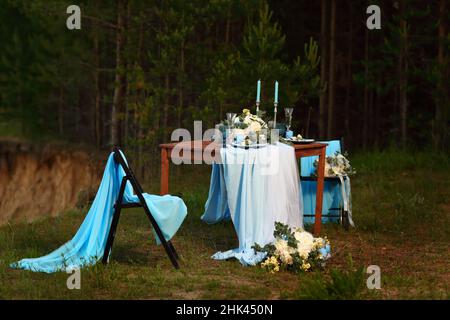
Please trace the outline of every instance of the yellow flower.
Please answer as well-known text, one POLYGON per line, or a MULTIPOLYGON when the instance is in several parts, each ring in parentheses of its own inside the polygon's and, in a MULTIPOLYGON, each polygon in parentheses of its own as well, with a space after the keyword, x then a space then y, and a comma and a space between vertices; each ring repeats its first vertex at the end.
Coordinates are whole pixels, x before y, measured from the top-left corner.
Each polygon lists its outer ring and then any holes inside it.
POLYGON ((316 238, 315 240, 314 238, 314 247, 312 248, 316 249, 319 249, 323 247, 325 247, 326 243, 324 239, 320 238, 316 238))
POLYGON ((271 272, 269 273, 274 273, 279 271, 280 269, 279 263, 277 258, 273 256, 272 256, 268 258, 262 263, 261 262, 261 267, 264 268, 269 269, 267 270, 271 272))
POLYGON ((303 263, 301 268, 303 269, 301 270, 308 271, 311 267, 310 263, 303 263))

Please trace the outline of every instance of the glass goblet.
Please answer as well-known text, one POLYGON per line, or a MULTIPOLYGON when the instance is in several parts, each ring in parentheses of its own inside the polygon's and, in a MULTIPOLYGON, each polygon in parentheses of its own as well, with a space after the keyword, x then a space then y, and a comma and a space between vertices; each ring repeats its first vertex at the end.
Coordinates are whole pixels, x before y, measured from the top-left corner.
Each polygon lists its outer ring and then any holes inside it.
POLYGON ((284 108, 285 112, 286 121, 286 125, 287 131, 289 131, 291 126, 293 110, 295 108, 289 107, 291 108, 284 108))
POLYGON ((234 124, 237 114, 235 113, 226 113, 227 121, 229 128, 232 129, 234 128, 234 124))

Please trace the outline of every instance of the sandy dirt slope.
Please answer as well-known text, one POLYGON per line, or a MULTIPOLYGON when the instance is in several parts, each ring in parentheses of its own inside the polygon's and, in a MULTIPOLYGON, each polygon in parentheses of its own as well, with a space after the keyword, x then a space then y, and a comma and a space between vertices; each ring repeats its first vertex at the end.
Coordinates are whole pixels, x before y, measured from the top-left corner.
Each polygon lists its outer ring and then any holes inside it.
POLYGON ((101 178, 101 162, 98 157, 94 156, 88 151, 83 151, 56 145, 50 145, 40 146, 16 140, 0 140, 0 225, 10 222, 25 221, 32 221, 40 217, 53 216, 72 208, 94 195, 101 178))

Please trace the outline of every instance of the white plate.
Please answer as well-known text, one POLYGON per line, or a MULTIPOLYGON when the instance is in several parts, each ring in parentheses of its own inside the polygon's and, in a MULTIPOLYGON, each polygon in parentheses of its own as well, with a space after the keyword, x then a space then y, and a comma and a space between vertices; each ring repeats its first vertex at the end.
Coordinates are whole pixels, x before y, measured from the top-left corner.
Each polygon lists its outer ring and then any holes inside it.
POLYGON ((267 143, 261 144, 257 144, 243 145, 235 143, 230 144, 234 147, 246 149, 251 148, 262 148, 267 146, 267 143))
POLYGON ((315 141, 314 139, 304 139, 300 140, 284 139, 287 141, 291 142, 295 144, 306 144, 311 143, 315 141))

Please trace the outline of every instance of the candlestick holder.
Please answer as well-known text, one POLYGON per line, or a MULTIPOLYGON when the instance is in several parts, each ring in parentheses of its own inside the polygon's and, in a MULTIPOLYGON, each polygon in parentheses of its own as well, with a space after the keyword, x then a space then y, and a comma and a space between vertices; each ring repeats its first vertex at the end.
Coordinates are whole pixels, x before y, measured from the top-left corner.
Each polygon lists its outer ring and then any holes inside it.
POLYGON ((258 100, 256 103, 256 115, 259 116, 260 109, 259 111, 260 102, 258 100))
POLYGON ((276 129, 277 117, 277 110, 278 104, 276 101, 274 104, 274 114, 273 129, 276 129))

